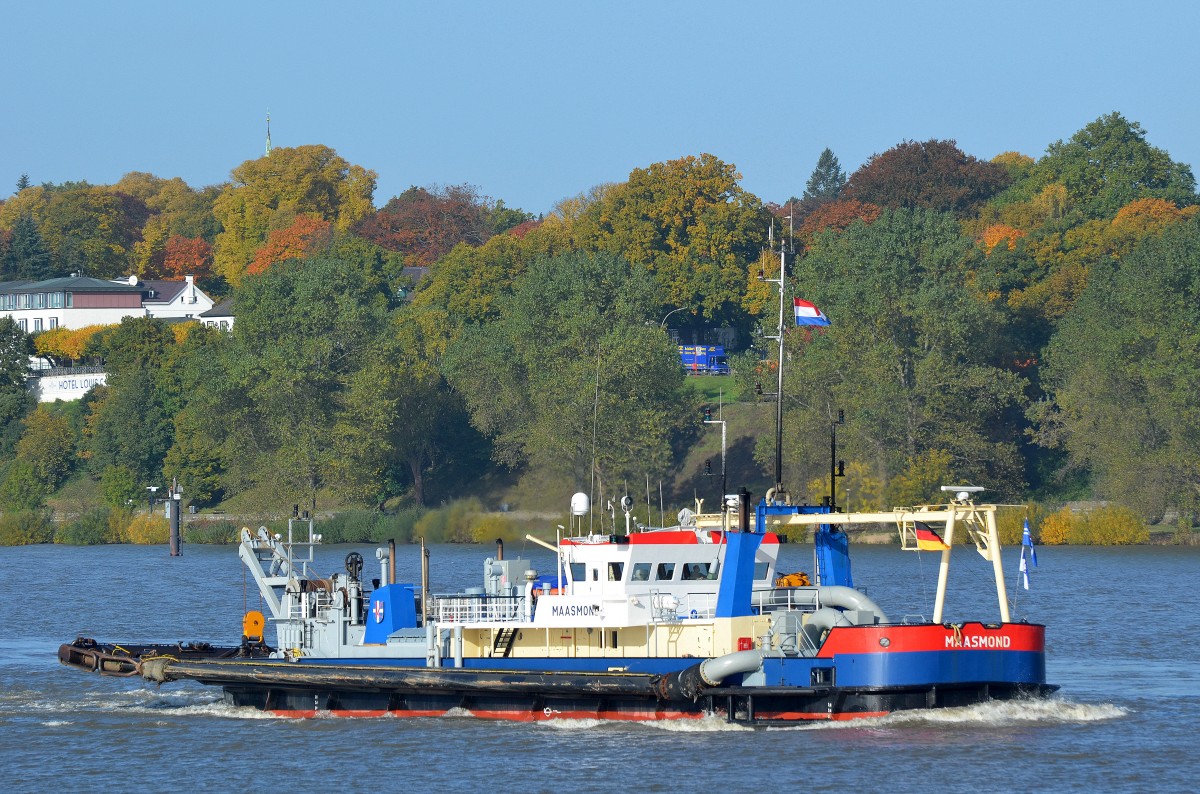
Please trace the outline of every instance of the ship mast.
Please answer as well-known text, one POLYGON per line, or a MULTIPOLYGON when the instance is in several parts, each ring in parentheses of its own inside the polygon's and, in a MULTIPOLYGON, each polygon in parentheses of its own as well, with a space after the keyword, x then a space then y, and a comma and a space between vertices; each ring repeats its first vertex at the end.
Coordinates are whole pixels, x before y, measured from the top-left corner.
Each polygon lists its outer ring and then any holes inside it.
MULTIPOLYGON (((781 234, 779 254, 780 258, 780 273, 777 279, 762 278, 765 282, 778 284, 779 302, 779 315, 776 335, 765 337, 777 341, 778 345, 776 400, 775 496, 776 500, 788 501, 782 482, 782 461, 783 405, 782 399, 783 385, 784 335, 786 269, 786 246, 781 234)), ((773 241, 773 224, 769 234, 769 240, 773 241)))

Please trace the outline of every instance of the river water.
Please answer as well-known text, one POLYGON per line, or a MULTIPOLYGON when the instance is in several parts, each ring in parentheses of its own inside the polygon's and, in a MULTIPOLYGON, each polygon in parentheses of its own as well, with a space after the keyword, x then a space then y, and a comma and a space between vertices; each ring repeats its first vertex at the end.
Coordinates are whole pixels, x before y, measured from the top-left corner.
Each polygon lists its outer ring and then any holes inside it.
MULTIPOLYGON (((486 790, 534 792, 744 790, 888 791, 1131 791, 1190 792, 1200 789, 1196 738, 1200 733, 1200 674, 1195 647, 1200 638, 1200 548, 1041 548, 1029 590, 1015 590, 1016 550, 1005 550, 1010 602, 1016 593, 1015 617, 1048 624, 1048 678, 1063 689, 1049 701, 993 704, 844 723, 755 730, 711 722, 648 725, 573 720, 525 724, 456 718, 288 720, 224 706, 218 690, 187 683, 156 687, 140 680, 106 678, 61 667, 56 646, 81 634, 105 641, 236 643, 245 606, 259 606, 233 547, 184 546, 184 556, 170 559, 166 547, 36 547, 0 548, 0 768, 7 791, 42 791, 63 786, 140 791, 284 788, 369 791, 486 790)), ((938 558, 886 547, 854 547, 854 577, 892 618, 932 612, 938 558)), ((957 549, 945 619, 998 619, 989 566, 972 551, 957 549)), ((495 552, 488 546, 433 546, 432 590, 442 592, 482 583, 482 560, 495 552)), ((339 571, 346 552, 360 550, 373 577, 374 547, 337 546, 319 549, 317 571, 339 571)), ((811 569, 812 546, 790 545, 783 549, 781 571, 811 569)), ((400 547, 400 580, 419 580, 415 547, 400 547)), ((549 572, 553 556, 538 547, 509 546, 508 557, 524 554, 549 572)))

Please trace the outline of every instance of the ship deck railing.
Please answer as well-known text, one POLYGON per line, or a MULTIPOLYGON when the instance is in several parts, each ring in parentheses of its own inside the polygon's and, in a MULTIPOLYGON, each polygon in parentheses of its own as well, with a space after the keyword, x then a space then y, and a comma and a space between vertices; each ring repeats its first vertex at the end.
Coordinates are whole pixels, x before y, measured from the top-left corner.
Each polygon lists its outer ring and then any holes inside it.
POLYGON ((502 596, 456 595, 454 596, 434 596, 430 603, 432 618, 439 623, 498 623, 524 621, 524 596, 502 596))
POLYGON ((751 606, 761 614, 782 611, 816 612, 820 605, 817 593, 814 588, 774 588, 770 590, 756 590, 752 592, 751 606))

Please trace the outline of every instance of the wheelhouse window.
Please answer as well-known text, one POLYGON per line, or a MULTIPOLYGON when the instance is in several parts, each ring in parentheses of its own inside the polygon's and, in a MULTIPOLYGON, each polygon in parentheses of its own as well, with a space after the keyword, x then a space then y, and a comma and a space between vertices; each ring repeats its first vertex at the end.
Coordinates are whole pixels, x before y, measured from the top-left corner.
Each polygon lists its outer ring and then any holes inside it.
POLYGON ((673 563, 659 563, 656 570, 655 577, 655 581, 668 581, 673 579, 676 565, 673 563))
POLYGON ((578 563, 574 562, 569 564, 571 578, 573 582, 582 582, 586 581, 586 565, 583 563, 578 563))
POLYGON ((621 581, 622 577, 624 564, 621 562, 608 562, 608 581, 621 581))
POLYGON ((770 563, 766 562, 756 562, 755 567, 754 580, 765 580, 769 578, 770 567, 770 563))
POLYGON ((710 563, 688 563, 684 565, 684 571, 683 580, 708 580, 710 571, 710 563))
POLYGON ((643 562, 645 563, 635 563, 632 568, 631 581, 649 581, 652 564, 643 562))

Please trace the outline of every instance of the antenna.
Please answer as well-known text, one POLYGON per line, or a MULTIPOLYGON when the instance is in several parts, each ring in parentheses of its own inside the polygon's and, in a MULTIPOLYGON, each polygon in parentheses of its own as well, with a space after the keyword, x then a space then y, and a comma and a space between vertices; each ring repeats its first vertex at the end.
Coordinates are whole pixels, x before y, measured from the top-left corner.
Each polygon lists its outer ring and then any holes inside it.
POLYGON ((266 115, 266 134, 265 155, 269 157, 272 151, 272 144, 270 130, 270 121, 269 108, 266 115))

